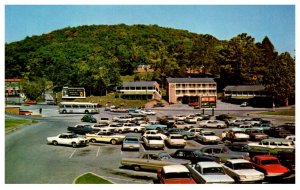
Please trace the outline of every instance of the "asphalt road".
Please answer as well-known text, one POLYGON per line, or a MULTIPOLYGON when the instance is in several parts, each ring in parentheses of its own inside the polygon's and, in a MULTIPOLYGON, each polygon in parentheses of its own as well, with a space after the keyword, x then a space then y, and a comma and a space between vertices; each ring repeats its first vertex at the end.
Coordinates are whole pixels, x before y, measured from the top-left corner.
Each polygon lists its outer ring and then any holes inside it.
MULTIPOLYGON (((87 172, 92 172, 104 177, 116 183, 125 184, 145 184, 152 183, 156 176, 155 172, 145 172, 147 171, 136 172, 130 169, 120 167, 120 159, 123 157, 133 157, 138 156, 139 152, 126 152, 121 151, 121 145, 113 145, 101 143, 91 143, 86 147, 74 148, 66 146, 58 146, 48 145, 46 141, 46 137, 53 136, 66 131, 68 126, 72 126, 76 124, 81 123, 80 118, 85 114, 62 115, 57 112, 58 106, 40 105, 23 106, 23 110, 30 110, 37 114, 40 107, 43 109, 43 118, 36 117, 39 123, 26 126, 5 135, 5 184, 71 184, 76 177, 87 172)), ((202 110, 194 110, 184 105, 171 106, 157 110, 157 116, 162 115, 171 115, 192 113, 196 111, 199 112, 202 110)), ((258 111, 247 108, 247 111, 240 111, 241 108, 237 107, 229 112, 236 115, 244 116, 253 111, 258 111)), ((111 118, 117 115, 123 114, 106 112, 102 109, 101 113, 94 116, 98 119, 101 117, 107 117, 111 118)), ((194 148, 201 147, 202 145, 190 139, 186 148, 194 148)), ((222 113, 228 113, 227 109, 214 111, 216 115, 222 113)), ((165 151, 172 152, 176 150, 166 148, 165 151)), ((156 116, 151 116, 151 120, 156 118, 156 116)))

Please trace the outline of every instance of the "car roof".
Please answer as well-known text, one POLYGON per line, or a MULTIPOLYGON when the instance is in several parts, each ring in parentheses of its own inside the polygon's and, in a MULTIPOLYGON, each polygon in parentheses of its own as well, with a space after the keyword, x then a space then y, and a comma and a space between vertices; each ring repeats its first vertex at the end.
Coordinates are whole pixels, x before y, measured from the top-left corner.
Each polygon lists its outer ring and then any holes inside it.
POLYGON ((233 163, 231 164, 242 163, 251 163, 247 160, 243 159, 229 159, 226 161, 233 163))
POLYGON ((203 162, 200 162, 196 163, 200 166, 202 167, 200 168, 214 167, 223 167, 221 165, 213 161, 207 161, 203 162))
POLYGON ((166 165, 168 166, 164 166, 163 169, 165 173, 172 173, 187 172, 188 174, 189 170, 183 165, 166 165))

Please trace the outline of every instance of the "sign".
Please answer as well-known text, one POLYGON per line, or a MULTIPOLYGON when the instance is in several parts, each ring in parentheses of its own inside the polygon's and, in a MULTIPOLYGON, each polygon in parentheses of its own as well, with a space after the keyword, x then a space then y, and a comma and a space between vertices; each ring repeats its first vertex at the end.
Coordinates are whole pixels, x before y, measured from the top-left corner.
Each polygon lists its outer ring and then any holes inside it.
POLYGON ((62 94, 62 98, 65 99, 69 99, 82 98, 86 98, 85 93, 85 89, 83 88, 75 88, 69 87, 71 88, 67 87, 63 87, 62 94))
POLYGON ((216 103, 217 97, 215 96, 200 96, 200 108, 216 108, 216 103))

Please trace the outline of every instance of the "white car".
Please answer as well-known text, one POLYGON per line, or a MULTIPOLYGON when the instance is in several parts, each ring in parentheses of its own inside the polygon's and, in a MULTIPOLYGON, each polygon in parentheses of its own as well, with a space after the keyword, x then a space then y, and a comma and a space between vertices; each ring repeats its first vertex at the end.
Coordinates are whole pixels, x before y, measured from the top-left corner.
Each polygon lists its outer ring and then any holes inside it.
POLYGON ((93 133, 87 133, 85 136, 88 140, 94 143, 97 142, 108 142, 114 145, 118 143, 120 143, 124 140, 125 136, 126 135, 120 135, 109 132, 105 132, 99 131, 101 132, 93 133))
POLYGON ((218 144, 221 140, 220 137, 216 136, 216 134, 212 131, 202 130, 196 137, 197 140, 203 143, 214 143, 218 144))
POLYGON ((75 148, 78 146, 84 146, 88 145, 88 140, 86 138, 80 137, 73 133, 63 133, 56 136, 51 137, 47 137, 47 142, 52 144, 56 146, 57 145, 70 145, 75 148))
POLYGON ((148 130, 146 131, 145 131, 143 135, 141 136, 146 137, 150 135, 155 135, 159 136, 164 140, 168 139, 167 138, 167 136, 161 133, 160 134, 158 130, 148 130))
POLYGON ((197 118, 189 116, 185 118, 187 119, 183 120, 187 123, 192 124, 196 124, 197 122, 197 118))
POLYGON ((199 133, 205 129, 201 128, 192 128, 187 131, 193 133, 193 138, 196 138, 199 133))
POLYGON ((186 118, 186 116, 184 115, 177 115, 174 117, 175 121, 184 121, 186 118))
POLYGON ((156 112, 155 112, 151 110, 142 110, 139 112, 147 115, 156 115, 156 112))
POLYGON ((155 135, 149 135, 146 137, 142 137, 142 139, 144 143, 146 148, 155 149, 164 149, 165 146, 164 141, 161 136, 155 135))
POLYGON ((239 183, 248 182, 254 182, 263 181, 265 176, 263 175, 265 174, 254 169, 254 167, 250 161, 243 159, 228 159, 223 166, 225 173, 229 175, 231 177, 237 182, 239 183))
POLYGON ((206 127, 217 128, 225 128, 228 126, 224 123, 226 122, 215 120, 204 120, 206 121, 202 121, 199 123, 199 127, 208 128, 206 127))
POLYGON ((203 162, 199 162, 195 165, 187 165, 187 167, 189 170, 191 175, 197 184, 198 183, 213 184, 217 183, 226 184, 230 183, 234 183, 234 181, 230 176, 226 174, 222 166, 222 165, 219 164, 215 162, 210 161, 207 161, 203 162))
POLYGON ((184 148, 186 145, 186 141, 182 135, 178 134, 170 134, 165 141, 167 145, 174 147, 180 147, 184 148))

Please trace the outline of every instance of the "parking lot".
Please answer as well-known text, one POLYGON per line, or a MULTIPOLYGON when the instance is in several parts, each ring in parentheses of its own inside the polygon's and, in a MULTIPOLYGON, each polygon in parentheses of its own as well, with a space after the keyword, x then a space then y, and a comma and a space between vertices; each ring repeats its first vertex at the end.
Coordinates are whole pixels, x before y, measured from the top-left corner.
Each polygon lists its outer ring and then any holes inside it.
MULTIPOLYGON (((5 154, 5 182, 14 184, 23 183, 39 184, 44 183, 67 184, 73 183, 73 180, 78 176, 86 172, 92 172, 104 177, 116 183, 125 184, 145 184, 152 183, 156 176, 156 172, 142 171, 135 171, 130 168, 120 167, 120 160, 124 157, 137 157, 141 151, 146 151, 143 146, 139 152, 131 151, 121 151, 121 144, 113 145, 105 143, 89 143, 89 146, 76 148, 65 146, 54 146, 46 143, 46 137, 53 136, 66 131, 68 126, 73 126, 80 123, 80 118, 85 114, 74 114, 70 115, 58 114, 57 106, 37 105, 26 107, 27 110, 37 111, 41 106, 43 109, 43 118, 37 118, 39 123, 18 130, 12 133, 6 135, 5 154)), ((185 105, 173 105, 167 108, 155 110, 157 112, 156 116, 150 116, 150 120, 155 120, 157 116, 166 115, 189 114, 203 111, 201 110, 195 110, 185 105)), ((215 115, 229 112, 234 115, 247 118, 248 114, 263 110, 259 110, 247 108, 247 110, 241 111, 239 107, 235 109, 227 110, 228 104, 222 106, 218 109, 214 110, 215 115)), ((102 117, 107 117, 111 119, 112 117, 125 114, 106 112, 102 107, 100 113, 94 115, 98 120, 102 117)), ((193 140, 188 140, 185 148, 198 148, 205 146, 193 140)), ((276 126, 287 120, 295 121, 294 118, 284 118, 284 120, 275 118, 269 118, 276 126)), ((171 148, 165 147, 164 151, 171 153, 176 151, 176 148, 171 148)), ((219 135, 223 129, 209 129, 219 135)), ((211 110, 205 110, 205 114, 211 114, 211 110)), ((141 135, 136 133, 129 133, 125 135, 141 135)))

